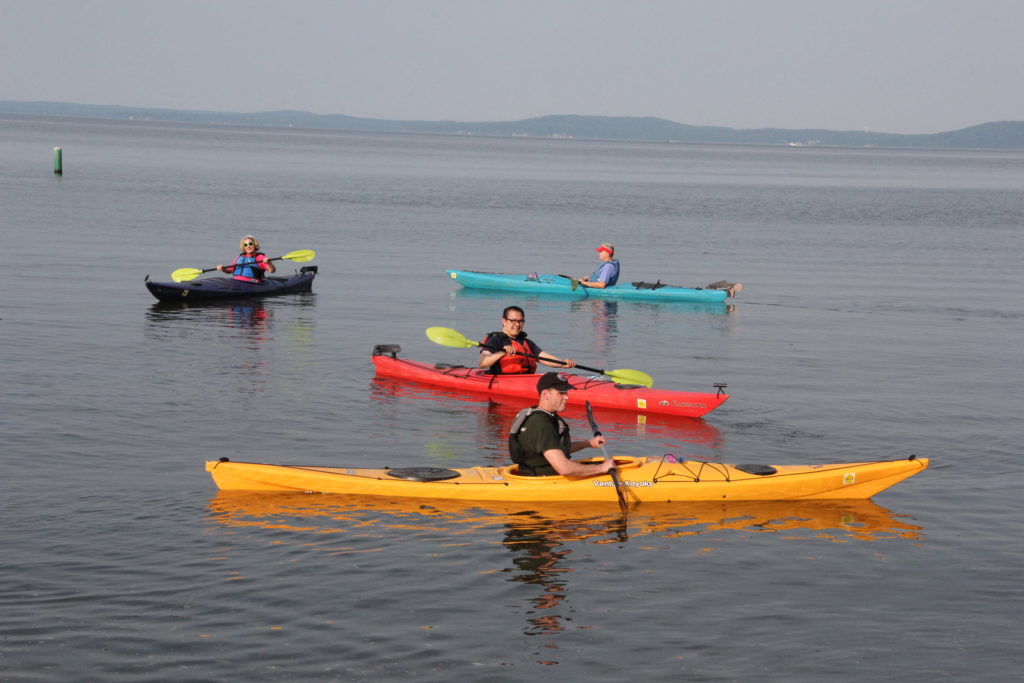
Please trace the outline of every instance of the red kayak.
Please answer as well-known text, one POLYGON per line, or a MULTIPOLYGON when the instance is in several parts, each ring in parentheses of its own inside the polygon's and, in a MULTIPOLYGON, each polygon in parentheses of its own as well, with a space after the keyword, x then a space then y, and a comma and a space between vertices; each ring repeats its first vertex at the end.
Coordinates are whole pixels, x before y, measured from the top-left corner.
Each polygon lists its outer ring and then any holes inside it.
MULTIPOLYGON (((715 409, 730 397, 720 389, 717 393, 700 393, 668 390, 620 384, 598 375, 585 376, 563 373, 576 390, 570 395, 570 404, 589 401, 593 407, 641 413, 670 415, 684 417, 700 417, 715 409)), ((379 345, 374 348, 372 359, 378 376, 397 378, 439 386, 463 392, 518 397, 533 402, 537 397, 536 385, 540 374, 491 375, 482 369, 444 364, 430 364, 397 358, 397 345, 379 345)))

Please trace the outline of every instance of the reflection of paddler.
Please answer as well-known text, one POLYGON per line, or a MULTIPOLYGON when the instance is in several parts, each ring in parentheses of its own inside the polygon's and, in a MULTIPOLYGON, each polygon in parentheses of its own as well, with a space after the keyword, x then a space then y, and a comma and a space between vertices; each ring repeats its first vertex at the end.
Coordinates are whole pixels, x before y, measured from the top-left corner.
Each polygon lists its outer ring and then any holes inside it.
POLYGON ((570 305, 573 313, 591 313, 593 325, 593 333, 591 337, 593 344, 593 350, 600 355, 606 355, 609 351, 618 334, 617 325, 618 301, 603 299, 587 298, 572 301, 570 305))
POLYGON ((230 307, 229 312, 229 316, 235 326, 242 327, 262 327, 269 317, 269 312, 263 304, 248 304, 246 305, 235 305, 230 307))
MULTIPOLYGON (((478 440, 479 447, 489 451, 496 441, 484 436, 497 435, 502 443, 506 439, 508 427, 520 409, 533 404, 529 399, 499 394, 482 395, 475 393, 457 394, 433 385, 419 384, 414 381, 378 376, 370 381, 370 396, 373 400, 390 404, 412 401, 425 400, 456 405, 475 404, 464 408, 469 411, 482 410, 486 429, 478 440), (496 423, 500 423, 500 428, 495 430, 496 423)), ((713 424, 698 418, 677 416, 659 413, 647 414, 633 410, 601 408, 601 420, 605 433, 613 437, 640 436, 670 440, 670 448, 681 448, 692 454, 691 447, 715 447, 721 442, 722 432, 713 424)), ((584 405, 570 402, 560 414, 568 420, 586 420, 584 405)), ((660 442, 654 447, 661 449, 664 445, 660 442)), ((502 464, 507 449, 503 449, 502 464)))
MULTIPOLYGON (((516 555, 512 562, 521 572, 511 579, 513 581, 541 586, 541 593, 529 601, 538 609, 552 609, 560 605, 566 596, 566 581, 558 575, 568 571, 557 564, 572 552, 568 549, 556 550, 562 545, 543 529, 548 526, 549 521, 543 519, 529 522, 507 524, 503 544, 516 555)), ((540 632, 551 632, 564 630, 558 614, 547 614, 527 620, 540 632)))

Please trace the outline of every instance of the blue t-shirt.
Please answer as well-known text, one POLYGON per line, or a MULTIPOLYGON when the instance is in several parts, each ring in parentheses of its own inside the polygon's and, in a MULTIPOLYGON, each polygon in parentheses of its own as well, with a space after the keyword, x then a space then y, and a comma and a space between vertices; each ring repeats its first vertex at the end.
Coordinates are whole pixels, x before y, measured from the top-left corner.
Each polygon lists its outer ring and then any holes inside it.
POLYGON ((590 282, 603 282, 608 286, 614 286, 617 282, 619 275, 619 262, 614 259, 610 261, 602 264, 590 277, 590 282))

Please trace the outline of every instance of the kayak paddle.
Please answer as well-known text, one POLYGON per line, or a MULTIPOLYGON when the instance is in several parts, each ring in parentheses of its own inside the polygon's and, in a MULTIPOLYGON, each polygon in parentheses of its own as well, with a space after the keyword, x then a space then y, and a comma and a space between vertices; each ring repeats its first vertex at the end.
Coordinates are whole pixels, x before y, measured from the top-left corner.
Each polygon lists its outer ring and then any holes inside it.
MULTIPOLYGON (((640 371, 628 369, 604 370, 576 364, 577 368, 607 376, 619 384, 630 384, 648 387, 653 387, 653 378, 646 373, 640 371)), ((454 329, 443 327, 431 327, 426 329, 426 335, 431 341, 440 345, 458 348, 469 348, 483 345, 476 341, 469 339, 454 329)), ((545 360, 536 355, 524 354, 517 354, 528 358, 545 360)), ((500 348, 484 347, 493 350, 501 350, 500 348)))
MULTIPOLYGON (((181 282, 191 280, 205 273, 217 270, 217 267, 204 269, 190 268, 179 268, 172 273, 171 277, 174 282, 181 282)), ((314 250, 297 250, 282 256, 269 259, 266 261, 274 261, 284 259, 299 262, 307 262, 312 260, 316 255, 314 250)))
MULTIPOLYGON (((627 504, 618 477, 616 469, 614 467, 608 471, 615 487, 620 506, 624 513, 627 511, 627 504)), ((593 417, 592 408, 588 399, 585 403, 588 418, 595 437, 602 436, 593 417)), ((606 460, 610 458, 603 444, 601 445, 601 450, 606 460)))

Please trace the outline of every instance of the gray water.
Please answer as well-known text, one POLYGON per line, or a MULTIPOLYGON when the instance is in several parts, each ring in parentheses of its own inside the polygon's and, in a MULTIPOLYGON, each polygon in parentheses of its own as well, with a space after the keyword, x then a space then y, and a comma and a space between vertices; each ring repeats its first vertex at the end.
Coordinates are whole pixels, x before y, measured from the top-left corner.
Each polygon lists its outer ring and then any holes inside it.
POLYGON ((0 529, 0 679, 9 680, 438 680, 753 680, 1006 680, 1020 676, 1022 599, 1021 460, 1024 155, 1017 153, 746 147, 335 133, 0 116, 0 215, 4 263, 0 309, 3 513, 0 529), (648 421, 596 414, 613 453, 785 465, 928 456, 932 467, 867 503, 639 506, 625 518, 606 506, 478 506, 328 496, 219 493, 202 464, 218 457, 281 463, 452 467, 505 462, 504 431, 516 408, 373 377, 372 346, 396 342, 412 360, 472 364, 475 352, 432 345, 422 331, 439 324, 480 339, 512 302, 527 309, 527 331, 547 350, 595 367, 643 369, 661 387, 700 391, 725 381, 732 399, 702 420, 648 421), (599 242, 616 243, 625 281, 644 279, 699 286, 722 278, 745 283, 730 307, 540 298, 460 290, 443 269, 589 274, 599 242), (183 266, 207 268, 232 258, 245 233, 256 234, 269 256, 315 248, 320 272, 312 294, 209 307, 158 306, 142 285, 183 266), (63 146, 64 176, 52 174, 52 147, 63 146))

